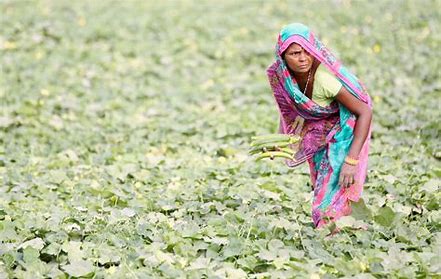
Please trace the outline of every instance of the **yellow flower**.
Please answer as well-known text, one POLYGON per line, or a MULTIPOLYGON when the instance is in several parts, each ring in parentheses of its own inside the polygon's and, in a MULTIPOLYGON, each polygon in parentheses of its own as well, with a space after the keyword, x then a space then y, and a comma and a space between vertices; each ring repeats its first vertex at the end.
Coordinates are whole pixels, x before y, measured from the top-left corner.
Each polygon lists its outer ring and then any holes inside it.
POLYGON ((41 60, 41 57, 42 59, 44 55, 43 52, 39 51, 35 53, 34 56, 35 60, 41 60))
POLYGON ((379 53, 381 51, 381 47, 378 43, 374 45, 373 48, 374 53, 379 53))
POLYGON ((243 27, 239 29, 240 36, 241 35, 245 35, 249 34, 249 30, 247 28, 243 27))
POLYGON ((86 25, 86 21, 84 17, 80 17, 77 22, 79 26, 83 27, 84 26, 86 25))
POLYGON ((41 95, 46 97, 50 95, 50 91, 46 89, 41 89, 40 92, 41 95))
POLYGON ((17 48, 17 44, 15 42, 5 41, 3 45, 3 49, 15 49, 17 48))
POLYGON ((204 82, 204 83, 200 85, 201 89, 205 90, 211 88, 213 85, 214 87, 214 81, 211 79, 208 80, 204 82))

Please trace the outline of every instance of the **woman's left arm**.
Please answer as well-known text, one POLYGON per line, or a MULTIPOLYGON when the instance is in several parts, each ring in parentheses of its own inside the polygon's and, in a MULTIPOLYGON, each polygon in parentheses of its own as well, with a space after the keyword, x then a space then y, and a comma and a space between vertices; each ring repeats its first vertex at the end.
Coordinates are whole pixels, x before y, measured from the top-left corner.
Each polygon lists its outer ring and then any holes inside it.
MULTIPOLYGON (((357 118, 354 130, 354 136, 348 155, 351 158, 357 159, 368 134, 371 123, 372 115, 372 111, 368 105, 353 96, 343 85, 335 98, 339 102, 343 105, 350 111, 355 114, 357 118)), ((356 166, 354 166, 344 163, 341 170, 339 183, 347 188, 354 183, 354 178, 356 170, 356 166)))

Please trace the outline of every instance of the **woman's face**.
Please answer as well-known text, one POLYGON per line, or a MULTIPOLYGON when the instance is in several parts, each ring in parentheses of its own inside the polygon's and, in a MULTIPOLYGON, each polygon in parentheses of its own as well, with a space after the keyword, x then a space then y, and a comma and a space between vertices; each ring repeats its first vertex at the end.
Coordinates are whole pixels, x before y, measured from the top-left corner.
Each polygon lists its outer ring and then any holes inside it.
POLYGON ((298 73, 306 73, 311 69, 314 59, 312 55, 311 55, 298 44, 296 43, 292 43, 286 50, 284 53, 284 58, 287 65, 293 72, 298 73))

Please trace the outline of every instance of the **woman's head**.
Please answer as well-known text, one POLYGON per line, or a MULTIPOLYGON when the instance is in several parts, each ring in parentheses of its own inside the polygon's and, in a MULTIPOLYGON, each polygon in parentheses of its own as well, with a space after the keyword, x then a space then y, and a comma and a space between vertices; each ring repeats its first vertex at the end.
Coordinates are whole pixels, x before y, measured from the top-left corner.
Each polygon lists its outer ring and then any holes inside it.
POLYGON ((293 43, 283 52, 282 56, 288 68, 295 73, 308 73, 312 66, 314 61, 314 57, 310 54, 302 47, 298 43, 293 43))

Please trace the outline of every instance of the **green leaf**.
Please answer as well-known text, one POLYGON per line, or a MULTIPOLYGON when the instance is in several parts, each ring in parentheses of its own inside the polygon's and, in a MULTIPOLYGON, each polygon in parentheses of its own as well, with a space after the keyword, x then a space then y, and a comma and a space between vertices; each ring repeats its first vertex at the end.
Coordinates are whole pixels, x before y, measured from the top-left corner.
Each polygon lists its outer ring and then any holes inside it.
POLYGON ((433 193, 439 191, 440 191, 441 183, 441 179, 432 179, 428 181, 421 187, 421 190, 423 190, 429 193, 433 193))
POLYGON ((0 258, 2 262, 5 266, 9 268, 13 266, 16 260, 15 255, 17 255, 10 252, 8 253, 3 254, 0 258))
POLYGON ((6 215, 7 215, 6 211, 2 208, 0 208, 0 220, 3 220, 6 215))
POLYGON ((192 262, 188 268, 189 270, 198 269, 204 269, 208 268, 211 260, 210 258, 200 257, 198 258, 192 262))
POLYGON ((231 278, 244 279, 248 277, 246 272, 241 269, 237 268, 235 268, 232 266, 226 266, 216 270, 214 274, 219 278, 231 278))
POLYGON ((51 172, 50 170, 49 177, 50 181, 56 184, 59 184, 68 179, 67 175, 66 174, 63 170, 52 170, 51 172))
POLYGON ((372 217, 371 211, 370 210, 366 205, 363 199, 361 197, 358 202, 352 202, 351 204, 352 208, 352 212, 351 216, 352 216, 357 220, 370 220, 372 217))
POLYGON ((297 223, 293 222, 290 221, 284 218, 280 217, 281 218, 274 219, 270 224, 270 228, 274 228, 272 227, 278 228, 282 228, 288 231, 289 230, 294 231, 300 229, 300 227, 297 223))
POLYGON ((394 184, 397 179, 394 175, 389 174, 387 175, 386 175, 382 177, 383 179, 384 180, 389 183, 392 184, 394 184))
POLYGON ((94 250, 96 251, 96 252, 99 256, 98 263, 102 265, 106 264, 115 263, 119 263, 121 259, 121 257, 115 251, 105 247, 101 247, 94 250))
POLYGON ((23 243, 18 247, 19 249, 22 248, 24 249, 28 247, 31 247, 39 251, 44 247, 45 243, 41 238, 34 238, 36 239, 29 240, 23 243))
POLYGON ((382 264, 386 271, 387 270, 398 270, 405 267, 406 263, 412 260, 413 258, 410 253, 406 253, 408 252, 401 250, 396 246, 398 245, 393 245, 386 254, 382 254, 383 261, 382 264))
POLYGON ((341 228, 348 227, 353 227, 356 221, 354 217, 350 216, 344 216, 340 218, 335 222, 337 226, 337 227, 341 228))
POLYGON ((136 211, 130 208, 125 208, 121 210, 121 214, 125 216, 130 218, 131 217, 132 217, 136 215, 136 211))
POLYGON ((245 258, 240 258, 237 262, 240 266, 244 267, 244 268, 252 271, 256 267, 258 263, 257 259, 253 256, 249 255, 251 256, 243 257, 245 258))
POLYGON ((391 226, 393 222, 395 217, 395 213, 390 207, 386 206, 381 208, 380 208, 377 215, 375 216, 374 220, 379 224, 385 227, 387 227, 391 226))
POLYGON ((84 260, 76 260, 78 261, 74 261, 67 265, 63 266, 64 271, 67 273, 71 276, 76 277, 80 277, 89 276, 93 274, 95 269, 91 262, 84 260))
POLYGON ((61 249, 61 245, 55 242, 52 242, 46 247, 42 250, 42 253, 50 255, 56 256, 60 253, 61 249))
POLYGON ((268 245, 268 249, 271 251, 276 251, 284 247, 285 245, 281 240, 277 239, 273 239, 269 241, 268 245))
POLYGON ((2 241, 13 240, 17 240, 20 238, 19 237, 15 230, 15 225, 9 220, 5 219, 4 221, 0 221, 0 239, 4 240, 2 241))
POLYGON ((277 257, 277 258, 273 260, 272 264, 276 267, 277 270, 284 269, 287 263, 289 263, 289 260, 285 258, 283 258, 277 257))
POLYGON ((256 255, 260 258, 266 261, 272 261, 277 258, 277 251, 271 251, 264 249, 263 249, 256 255))
POLYGON ((273 192, 277 193, 281 193, 282 191, 279 187, 279 185, 273 181, 266 181, 266 182, 259 185, 260 188, 273 192))
POLYGON ((69 241, 71 242, 66 242, 61 246, 62 250, 68 254, 69 261, 80 261, 85 257, 84 252, 81 248, 82 243, 77 241, 69 241))
POLYGON ((30 246, 27 246, 23 251, 23 259, 26 264, 32 264, 38 262, 39 262, 39 255, 40 255, 38 250, 30 246))
POLYGON ((228 258, 234 256, 240 255, 242 250, 242 240, 241 240, 237 238, 231 238, 233 239, 229 239, 229 243, 224 249, 223 254, 225 258, 228 258))

